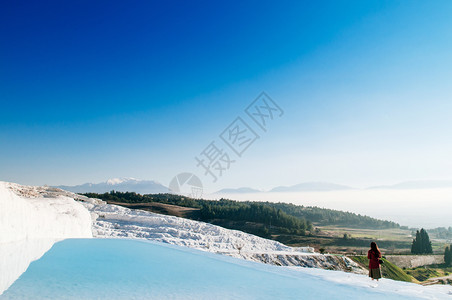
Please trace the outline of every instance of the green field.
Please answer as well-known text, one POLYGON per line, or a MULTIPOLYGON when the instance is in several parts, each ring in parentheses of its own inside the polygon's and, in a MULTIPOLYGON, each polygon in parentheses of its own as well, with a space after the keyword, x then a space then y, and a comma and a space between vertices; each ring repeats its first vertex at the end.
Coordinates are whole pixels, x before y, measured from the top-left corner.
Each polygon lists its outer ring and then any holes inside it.
POLYGON ((407 241, 411 242, 412 238, 411 231, 407 229, 396 228, 386 229, 368 229, 350 228, 338 226, 320 226, 319 227, 322 231, 331 233, 338 236, 342 236, 346 233, 356 238, 369 238, 377 240, 386 240, 403 241, 407 241))
POLYGON ((443 264, 438 265, 431 265, 414 268, 406 269, 404 271, 411 276, 415 278, 420 282, 429 284, 430 283, 436 283, 432 279, 438 278, 438 277, 442 278, 440 282, 447 284, 447 283, 452 284, 452 266, 446 266, 443 264))

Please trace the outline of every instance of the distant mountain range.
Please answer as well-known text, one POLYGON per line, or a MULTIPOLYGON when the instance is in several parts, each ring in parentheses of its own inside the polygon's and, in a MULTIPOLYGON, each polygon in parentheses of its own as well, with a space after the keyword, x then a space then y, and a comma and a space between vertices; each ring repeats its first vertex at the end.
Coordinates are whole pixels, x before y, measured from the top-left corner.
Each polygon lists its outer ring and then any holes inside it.
MULTIPOLYGON (((267 191, 258 190, 250 187, 232 188, 225 188, 214 193, 216 194, 255 193, 290 192, 308 192, 335 191, 357 189, 353 187, 333 183, 323 182, 306 182, 290 186, 279 186, 267 191)), ((364 189, 390 189, 394 190, 397 189, 401 190, 406 189, 424 189, 447 188, 452 188, 452 181, 444 180, 425 180, 423 181, 407 181, 392 185, 373 186, 364 189)))
MULTIPOLYGON (((348 186, 331 183, 323 182, 306 182, 295 185, 291 186, 279 186, 272 189, 267 192, 292 192, 313 191, 331 191, 353 189, 353 188, 348 186)), ((217 191, 216 194, 224 194, 245 193, 260 193, 265 191, 263 191, 248 187, 243 187, 239 188, 227 188, 217 191)))
MULTIPOLYGON (((153 180, 142 180, 131 178, 114 178, 100 183, 88 183, 72 186, 54 186, 58 188, 76 193, 88 193, 86 192, 101 193, 109 192, 112 190, 124 192, 134 192, 142 194, 163 193, 169 193, 169 188, 153 180)), ((249 187, 231 188, 223 188, 213 194, 235 194, 258 193, 278 193, 309 192, 335 191, 356 189, 349 186, 325 182, 306 182, 290 186, 278 186, 268 191, 264 191, 249 187)), ((391 189, 393 190, 414 189, 452 188, 452 180, 426 180, 424 181, 407 181, 392 185, 373 186, 366 189, 391 189)))
POLYGON ((132 178, 113 178, 115 179, 110 179, 105 182, 97 183, 87 183, 79 185, 71 186, 56 186, 54 187, 76 193, 85 193, 89 192, 98 193, 104 193, 109 192, 112 190, 124 192, 134 192, 142 194, 161 193, 169 193, 169 188, 155 181, 147 180, 140 180, 132 178))
POLYGON ((375 186, 367 188, 369 189, 423 189, 446 188, 452 188, 452 181, 448 180, 423 180, 425 181, 419 180, 421 181, 410 181, 402 182, 397 184, 391 185, 375 186))
POLYGON ((290 192, 313 191, 328 191, 343 190, 352 189, 354 188, 348 186, 331 183, 323 182, 307 182, 291 186, 279 186, 274 188, 269 192, 290 192))
POLYGON ((216 192, 218 194, 226 194, 243 193, 259 193, 263 191, 247 187, 242 187, 240 188, 228 188, 222 189, 216 192))

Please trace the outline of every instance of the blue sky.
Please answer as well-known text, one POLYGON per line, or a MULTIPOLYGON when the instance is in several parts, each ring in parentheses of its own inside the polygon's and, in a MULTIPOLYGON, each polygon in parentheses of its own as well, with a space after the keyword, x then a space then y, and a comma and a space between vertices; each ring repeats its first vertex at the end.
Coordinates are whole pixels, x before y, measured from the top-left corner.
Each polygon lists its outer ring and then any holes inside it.
POLYGON ((262 189, 308 181, 329 181, 358 186, 363 186, 418 179, 450 179, 452 141, 451 136, 452 56, 452 2, 448 1, 315 1, 186 2, 182 1, 143 2, 81 1, 72 3, 57 1, 26 2, 14 1, 3 5, 0 15, 0 179, 27 184, 72 184, 103 181, 112 177, 132 177, 156 180, 166 184, 179 172, 195 172, 209 190, 225 187, 251 186, 262 189), (264 90, 284 111, 284 115, 270 124, 267 133, 257 130, 260 137, 215 183, 198 168, 194 158, 213 140, 226 149, 217 136, 238 116, 246 117, 244 110, 264 90))

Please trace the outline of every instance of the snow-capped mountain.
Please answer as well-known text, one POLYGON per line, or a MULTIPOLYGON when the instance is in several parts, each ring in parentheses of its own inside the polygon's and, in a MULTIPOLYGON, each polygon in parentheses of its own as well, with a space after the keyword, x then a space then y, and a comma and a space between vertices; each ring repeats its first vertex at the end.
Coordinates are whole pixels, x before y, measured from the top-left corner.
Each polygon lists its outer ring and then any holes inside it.
POLYGON ((108 179, 107 181, 95 184, 91 183, 87 183, 79 185, 73 186, 55 186, 58 188, 76 193, 88 193, 86 192, 101 193, 109 192, 112 190, 123 192, 134 192, 142 194, 162 193, 166 193, 170 190, 167 187, 155 181, 149 180, 140 180, 133 178, 114 178, 112 179, 108 179))
POLYGON ((114 185, 121 184, 125 182, 127 182, 140 181, 136 179, 131 177, 127 177, 125 178, 115 178, 109 179, 105 182, 109 185, 114 185))

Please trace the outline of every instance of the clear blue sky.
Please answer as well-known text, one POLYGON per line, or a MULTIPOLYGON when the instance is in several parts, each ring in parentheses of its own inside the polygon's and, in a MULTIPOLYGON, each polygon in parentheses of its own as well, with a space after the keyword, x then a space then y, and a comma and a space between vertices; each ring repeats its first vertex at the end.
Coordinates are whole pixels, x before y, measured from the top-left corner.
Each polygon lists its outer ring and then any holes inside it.
POLYGON ((225 187, 251 186, 264 189, 307 181, 328 181, 359 186, 390 183, 414 179, 451 179, 452 127, 452 1, 446 1, 240 1, 153 1, 75 1, 10 1, 3 4, 0 15, 0 180, 31 184, 73 184, 102 181, 112 177, 131 177, 156 180, 166 184, 181 171, 197 173, 208 188, 214 190, 225 187), (266 133, 256 132, 261 136, 223 175, 214 185, 196 166, 195 157, 213 140, 227 150, 218 136, 238 115, 245 119, 244 108, 265 90, 286 113, 272 123, 266 133))

